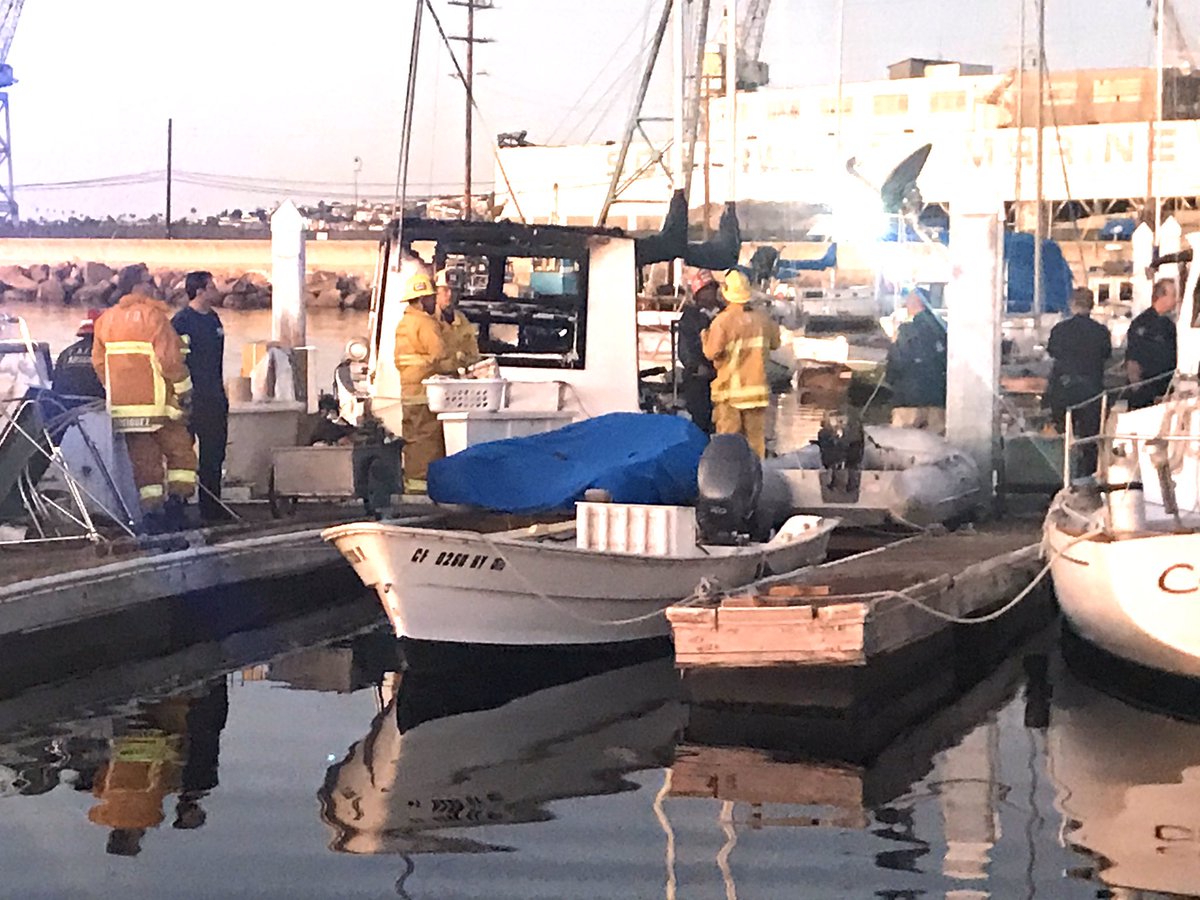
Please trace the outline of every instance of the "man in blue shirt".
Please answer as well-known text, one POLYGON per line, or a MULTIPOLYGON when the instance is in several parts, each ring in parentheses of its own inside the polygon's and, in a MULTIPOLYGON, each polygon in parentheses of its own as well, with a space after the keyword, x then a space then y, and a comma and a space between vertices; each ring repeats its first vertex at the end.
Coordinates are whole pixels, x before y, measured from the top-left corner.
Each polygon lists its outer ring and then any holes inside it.
POLYGON ((185 288, 190 303, 173 316, 172 324, 185 343, 186 359, 193 383, 192 406, 189 417, 189 429, 199 444, 199 504, 202 521, 208 524, 229 520, 229 514, 219 501, 228 430, 228 404, 223 377, 224 333, 221 322, 213 306, 219 295, 210 272, 196 271, 186 275, 185 288))

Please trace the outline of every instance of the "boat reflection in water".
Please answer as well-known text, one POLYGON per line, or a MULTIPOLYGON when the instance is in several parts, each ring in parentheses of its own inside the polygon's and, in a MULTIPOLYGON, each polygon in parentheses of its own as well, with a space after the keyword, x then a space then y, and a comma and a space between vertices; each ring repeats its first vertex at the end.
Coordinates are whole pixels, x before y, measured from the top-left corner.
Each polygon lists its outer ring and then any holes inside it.
POLYGON ((440 832, 488 825, 542 822, 554 817, 545 805, 557 799, 612 794, 637 788, 624 774, 668 764, 686 715, 671 657, 622 665, 611 656, 605 671, 575 669, 576 680, 565 681, 562 667, 539 665, 533 656, 524 657, 521 673, 498 673, 494 666, 478 666, 473 676, 455 668, 439 673, 428 668, 404 673, 397 694, 372 721, 370 729, 341 762, 331 767, 319 792, 322 818, 332 830, 330 846, 334 851, 359 854, 406 854, 444 852, 487 852, 509 848, 440 832))
POLYGON ((1058 805, 1063 814, 1063 838, 1076 849, 1096 859, 1093 877, 1113 888, 1193 896, 1200 892, 1200 725, 1129 705, 1067 676, 1057 683, 1048 736, 1048 769, 1058 790, 1058 805))

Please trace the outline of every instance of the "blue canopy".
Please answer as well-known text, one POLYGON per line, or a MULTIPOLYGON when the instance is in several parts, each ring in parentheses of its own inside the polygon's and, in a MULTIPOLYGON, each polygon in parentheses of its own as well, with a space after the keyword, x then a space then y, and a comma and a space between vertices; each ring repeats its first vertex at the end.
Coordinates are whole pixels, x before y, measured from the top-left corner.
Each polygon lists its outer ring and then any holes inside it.
MULTIPOLYGON (((1032 311, 1034 271, 1034 235, 1022 232, 1006 232, 1004 238, 1004 257, 1008 275, 1007 284, 1007 310, 1011 313, 1028 313, 1032 311)), ((1073 275, 1057 242, 1050 239, 1043 239, 1042 265, 1045 312, 1063 312, 1067 307, 1067 301, 1073 286, 1073 275)))
POLYGON ((589 488, 606 489, 615 502, 678 505, 691 505, 697 493, 697 467, 708 438, 691 421, 675 416, 635 413, 612 413, 578 422, 550 432, 475 445, 431 464, 428 474, 429 497, 439 503, 463 504, 501 512, 534 513, 570 509, 589 488))

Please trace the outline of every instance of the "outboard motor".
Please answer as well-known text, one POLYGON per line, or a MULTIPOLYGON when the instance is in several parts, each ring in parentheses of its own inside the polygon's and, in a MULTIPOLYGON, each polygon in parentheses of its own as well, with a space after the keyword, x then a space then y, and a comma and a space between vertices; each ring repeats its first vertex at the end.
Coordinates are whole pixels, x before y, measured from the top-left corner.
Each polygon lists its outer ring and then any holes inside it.
POLYGON ((709 544, 742 544, 755 535, 758 510, 763 478, 761 463, 742 435, 724 434, 714 436, 700 458, 697 475, 698 493, 696 504, 696 517, 702 541, 709 544))

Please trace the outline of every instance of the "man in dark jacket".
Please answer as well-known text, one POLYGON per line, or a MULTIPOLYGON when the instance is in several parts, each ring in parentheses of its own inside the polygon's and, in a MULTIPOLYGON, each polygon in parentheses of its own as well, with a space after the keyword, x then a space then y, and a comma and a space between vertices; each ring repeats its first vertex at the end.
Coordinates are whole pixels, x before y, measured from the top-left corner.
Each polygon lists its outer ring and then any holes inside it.
POLYGON ((1170 316, 1178 304, 1178 290, 1174 279, 1162 279, 1154 285, 1150 307, 1132 321, 1127 337, 1126 372, 1130 385, 1139 385, 1129 390, 1129 409, 1138 409, 1152 405, 1166 393, 1177 364, 1177 350, 1176 327, 1170 316))
POLYGON ((708 435, 713 432, 711 386, 716 371, 703 352, 701 333, 711 325, 713 317, 721 308, 720 287, 710 269, 700 269, 692 277, 690 284, 692 297, 683 304, 677 332, 677 354, 683 371, 680 387, 689 416, 696 425, 708 435))
POLYGON ((198 271, 186 275, 185 288, 189 301, 172 319, 172 325, 185 343, 187 363, 193 383, 193 397, 188 426, 199 445, 199 507, 202 520, 209 524, 226 521, 231 517, 220 502, 222 470, 226 452, 229 407, 223 377, 224 333, 221 321, 213 307, 219 296, 210 272, 198 271))
MULTIPOLYGON (((1095 437, 1100 431, 1101 402, 1098 396, 1102 390, 1105 364, 1111 355, 1111 335, 1107 328, 1090 317, 1094 302, 1091 290, 1080 286, 1073 291, 1069 301, 1070 317, 1054 326, 1048 340, 1047 351, 1053 360, 1047 395, 1055 425, 1060 433, 1064 432, 1067 409, 1072 407, 1072 431, 1076 439, 1095 437)), ((1078 475, 1091 475, 1095 473, 1098 453, 1094 441, 1079 447, 1078 475)))
POLYGON ((895 341, 889 350, 885 378, 892 391, 892 425, 928 429, 942 434, 945 428, 947 357, 947 336, 945 326, 929 308, 924 290, 916 288, 906 294, 906 307, 910 320, 899 327, 895 341))

